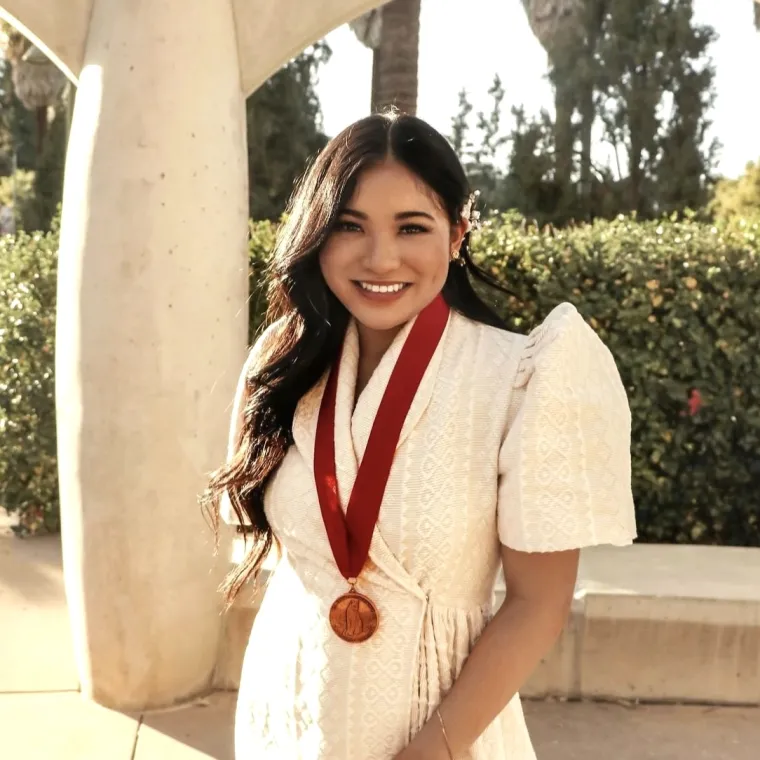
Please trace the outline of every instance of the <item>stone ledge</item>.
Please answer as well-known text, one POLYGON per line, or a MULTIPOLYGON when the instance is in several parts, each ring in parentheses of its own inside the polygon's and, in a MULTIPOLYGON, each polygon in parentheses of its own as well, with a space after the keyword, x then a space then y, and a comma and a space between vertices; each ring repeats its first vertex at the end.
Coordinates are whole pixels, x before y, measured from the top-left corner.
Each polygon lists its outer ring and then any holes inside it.
MULTIPOLYGON (((583 550, 575 596, 566 627, 554 650, 543 660, 521 692, 526 697, 584 698, 652 702, 689 702, 760 706, 760 549, 637 544, 627 548, 595 547, 583 550)), ((235 606, 227 616, 215 682, 219 688, 237 689, 244 650, 261 596, 235 606)), ((499 583, 496 590, 497 605, 504 599, 504 585, 499 583)))

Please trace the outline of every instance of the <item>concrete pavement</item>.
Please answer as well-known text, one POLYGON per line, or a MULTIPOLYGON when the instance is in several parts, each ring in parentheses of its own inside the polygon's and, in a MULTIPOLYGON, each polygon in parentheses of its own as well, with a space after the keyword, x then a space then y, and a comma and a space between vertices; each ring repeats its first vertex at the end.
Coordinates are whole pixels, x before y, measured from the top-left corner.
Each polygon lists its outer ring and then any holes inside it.
MULTIPOLYGON (((232 724, 235 693, 221 692, 177 710, 139 716, 124 715, 84 702, 76 692, 44 694, 0 694, 0 756, 5 760, 233 760, 232 724)), ((760 717, 756 708, 715 708, 695 706, 644 706, 630 707, 600 703, 562 703, 526 701, 525 711, 539 760, 757 760, 760 743, 760 717)))
MULTIPOLYGON (((21 541, 9 536, 0 536, 0 759, 9 760, 231 760, 235 692, 217 692, 183 707, 146 714, 119 713, 84 701, 79 695, 67 619, 60 560, 60 542, 55 536, 21 541)), ((659 705, 632 705, 584 702, 526 701, 525 710, 539 760, 756 760, 760 753, 760 708, 659 705)))

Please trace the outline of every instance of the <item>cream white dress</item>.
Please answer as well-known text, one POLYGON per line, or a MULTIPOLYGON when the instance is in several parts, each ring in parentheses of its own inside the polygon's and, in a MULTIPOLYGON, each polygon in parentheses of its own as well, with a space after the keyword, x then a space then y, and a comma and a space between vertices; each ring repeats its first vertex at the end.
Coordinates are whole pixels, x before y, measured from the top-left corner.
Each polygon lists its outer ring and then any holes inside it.
MULTIPOLYGON (((327 615, 332 602, 348 588, 333 559, 321 517, 312 467, 317 417, 326 377, 300 401, 294 418, 292 446, 264 496, 268 519, 283 549, 252 630, 242 672, 235 727, 236 760, 391 760, 428 720, 457 677, 471 649, 491 618, 494 583, 500 563, 500 543, 521 551, 550 552, 604 543, 625 546, 636 536, 630 472, 630 416, 626 395, 611 354, 571 304, 562 304, 527 337, 477 324, 452 311, 443 337, 426 372, 404 425, 366 564, 357 587, 379 607, 380 627, 365 644, 346 644, 331 631, 327 615)), ((397 336, 352 410, 358 362, 357 331, 351 324, 344 346, 335 418, 336 461, 340 495, 345 508, 387 382, 411 324, 397 336)), ((534 760, 518 695, 514 697, 465 755, 456 760, 534 760)), ((235 522, 228 505, 223 505, 223 519, 235 522)), ((232 419, 238 417, 239 393, 232 419)))

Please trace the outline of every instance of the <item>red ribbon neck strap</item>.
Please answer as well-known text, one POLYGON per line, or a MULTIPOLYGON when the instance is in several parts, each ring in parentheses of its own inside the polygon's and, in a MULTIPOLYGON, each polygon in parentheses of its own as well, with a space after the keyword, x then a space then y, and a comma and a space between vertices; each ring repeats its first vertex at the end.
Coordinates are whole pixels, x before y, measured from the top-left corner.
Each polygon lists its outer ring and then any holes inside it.
POLYGON ((403 424, 423 376, 444 332, 448 319, 449 309, 442 296, 438 297, 419 314, 406 339, 392 373, 375 418, 365 452, 361 462, 345 515, 341 509, 336 472, 334 435, 336 402, 340 360, 336 362, 330 373, 320 408, 315 441, 314 468, 317 492, 325 528, 337 566, 346 579, 357 578, 365 563, 403 424))

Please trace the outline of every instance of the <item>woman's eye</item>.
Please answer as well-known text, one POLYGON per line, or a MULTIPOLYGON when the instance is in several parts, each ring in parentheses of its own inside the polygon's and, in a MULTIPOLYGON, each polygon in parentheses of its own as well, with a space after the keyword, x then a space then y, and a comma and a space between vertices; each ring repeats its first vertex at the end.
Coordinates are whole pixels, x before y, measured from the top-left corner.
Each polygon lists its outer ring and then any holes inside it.
POLYGON ((359 225, 354 222, 346 220, 339 220, 335 226, 335 231, 354 232, 361 231, 359 225))
POLYGON ((418 225, 412 224, 401 226, 401 231, 405 234, 418 234, 428 232, 427 228, 418 225))

